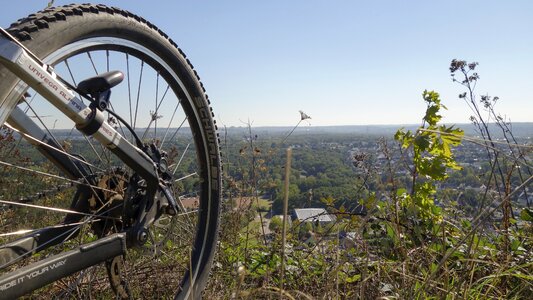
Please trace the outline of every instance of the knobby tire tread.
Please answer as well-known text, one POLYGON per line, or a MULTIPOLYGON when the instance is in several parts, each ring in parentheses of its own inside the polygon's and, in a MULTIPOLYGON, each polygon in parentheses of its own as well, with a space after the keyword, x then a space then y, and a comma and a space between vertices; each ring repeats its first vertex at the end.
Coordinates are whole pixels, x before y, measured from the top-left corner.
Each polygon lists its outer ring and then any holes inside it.
MULTIPOLYGON (((111 16, 118 15, 122 17, 139 23, 158 33, 160 37, 173 46, 182 57, 182 62, 185 62, 190 70, 201 90, 211 116, 211 120, 214 128, 214 135, 217 150, 219 154, 219 158, 217 167, 219 174, 222 172, 222 164, 220 161, 220 140, 213 112, 210 106, 210 101, 208 96, 198 74, 185 54, 170 37, 153 24, 143 18, 125 10, 115 7, 110 7, 103 5, 96 5, 86 4, 78 5, 73 4, 59 7, 48 8, 14 22, 7 30, 10 34, 14 36, 23 44, 32 40, 32 35, 41 32, 45 34, 46 30, 50 29, 52 23, 68 22, 72 18, 102 14, 111 16)), ((217 232, 208 234, 208 240, 212 238, 217 239, 220 220, 220 212, 215 219, 217 232)), ((218 195, 221 196, 221 183, 219 180, 218 185, 218 195)), ((202 274, 198 277, 204 281, 208 274, 202 274)), ((216 206, 219 213, 222 203, 219 202, 216 206)), ((211 253, 211 261, 215 255, 211 253)), ((208 269, 203 273, 210 273, 208 269)), ((217 248, 216 244, 211 247, 217 248)))

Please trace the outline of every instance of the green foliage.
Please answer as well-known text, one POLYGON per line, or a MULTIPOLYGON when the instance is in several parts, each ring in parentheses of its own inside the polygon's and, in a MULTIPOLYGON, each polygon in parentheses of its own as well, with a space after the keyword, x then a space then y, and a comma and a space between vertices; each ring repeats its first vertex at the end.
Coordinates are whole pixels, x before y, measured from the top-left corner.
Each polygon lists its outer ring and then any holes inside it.
POLYGON ((426 113, 423 119, 425 123, 414 133, 410 131, 398 130, 394 138, 401 143, 402 148, 410 150, 412 154, 412 162, 413 168, 412 172, 413 184, 410 194, 406 189, 399 189, 396 194, 401 200, 401 204, 409 210, 415 217, 425 221, 431 220, 436 221, 440 220, 441 214, 441 210, 434 204, 434 198, 437 191, 435 182, 445 180, 448 176, 448 170, 459 170, 460 167, 455 160, 452 153, 452 147, 460 145, 463 131, 452 126, 442 125, 437 124, 442 118, 440 111, 447 108, 441 102, 439 94, 433 91, 425 90, 422 96, 427 105, 426 113))
POLYGON ((281 218, 277 216, 273 216, 270 221, 269 228, 271 231, 278 232, 282 229, 283 223, 282 218, 281 218))
MULTIPOLYGON (((482 156, 485 152, 462 143, 464 132, 454 126, 442 125, 442 110, 446 109, 437 92, 423 91, 423 99, 427 105, 422 125, 415 129, 398 131, 394 139, 401 147, 390 146, 394 142, 384 139, 378 142, 365 140, 375 152, 363 153, 361 143, 350 142, 342 143, 310 135, 303 139, 292 135, 295 147, 291 178, 290 205, 299 207, 322 206, 337 217, 335 223, 323 226, 307 222, 293 223, 288 235, 285 253, 281 253, 281 236, 277 229, 277 219, 271 222, 272 233, 266 243, 260 243, 260 230, 244 224, 247 231, 239 230, 236 240, 221 242, 218 260, 225 266, 215 273, 213 282, 218 283, 218 288, 211 288, 206 296, 213 298, 271 299, 279 297, 281 258, 285 258, 285 277, 283 294, 288 298, 307 299, 528 299, 533 292, 531 284, 533 270, 532 259, 533 214, 529 208, 523 209, 508 221, 512 226, 500 228, 501 216, 491 213, 499 209, 497 201, 487 206, 485 197, 497 197, 494 186, 482 179, 496 169, 482 156), (365 206, 368 216, 359 216, 352 211, 353 203, 365 206), (457 161, 464 163, 465 158, 474 163, 461 169, 457 161)), ((265 175, 271 178, 258 178, 271 184, 262 191, 274 201, 273 210, 280 208, 283 160, 278 153, 265 159, 265 175)), ((504 165, 513 184, 524 182, 510 165, 504 165)), ((476 66, 455 62, 455 67, 466 72, 476 66)), ((466 82, 479 79, 478 74, 467 77, 466 82)), ((277 143, 272 142, 270 149, 275 149, 277 143)), ((532 159, 522 153, 521 159, 532 159)))
POLYGON ((525 208, 521 210, 520 215, 521 219, 525 221, 533 222, 533 212, 532 210, 528 208, 525 208))

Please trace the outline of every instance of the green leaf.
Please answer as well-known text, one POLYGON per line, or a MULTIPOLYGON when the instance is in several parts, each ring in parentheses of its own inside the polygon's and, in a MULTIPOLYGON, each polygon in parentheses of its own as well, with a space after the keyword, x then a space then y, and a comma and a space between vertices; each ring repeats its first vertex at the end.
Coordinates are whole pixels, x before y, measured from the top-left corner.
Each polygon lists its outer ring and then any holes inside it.
POLYGON ((407 195, 407 190, 404 188, 400 188, 396 191, 396 195, 399 197, 405 197, 406 193, 407 195))
POLYGON ((464 218, 461 222, 462 228, 465 228, 463 229, 467 230, 471 228, 471 222, 465 219, 464 218))
POLYGON ((520 218, 525 221, 533 222, 533 211, 531 209, 525 208, 520 212, 520 218))
POLYGON ((444 125, 440 126, 439 131, 443 132, 445 134, 441 134, 441 139, 446 143, 450 144, 454 146, 457 146, 461 144, 462 138, 464 135, 464 131, 460 129, 455 129, 454 126, 448 127, 444 125))
POLYGON ((414 139, 414 144, 418 147, 419 147, 421 151, 425 151, 430 145, 430 140, 428 136, 420 135, 414 139))
POLYGON ((430 268, 430 272, 433 273, 437 271, 438 265, 434 263, 431 263, 430 268))
POLYGON ((442 118, 442 116, 438 114, 440 106, 429 106, 426 111, 426 114, 423 119, 431 125, 436 125, 442 118))
POLYGON ((511 241, 511 245, 510 245, 512 250, 515 251, 517 250, 520 245, 521 247, 521 242, 518 240, 515 239, 511 241))
POLYGON ((346 282, 349 283, 353 283, 360 280, 361 278, 361 274, 356 274, 352 276, 346 278, 346 282))

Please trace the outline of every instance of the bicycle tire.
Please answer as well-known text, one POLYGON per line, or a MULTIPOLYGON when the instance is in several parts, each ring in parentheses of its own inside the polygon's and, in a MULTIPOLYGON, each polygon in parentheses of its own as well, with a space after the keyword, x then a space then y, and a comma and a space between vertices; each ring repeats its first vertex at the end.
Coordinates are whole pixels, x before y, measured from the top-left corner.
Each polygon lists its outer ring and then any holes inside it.
MULTIPOLYGON (((157 75, 157 82, 164 79, 178 100, 177 109, 181 105, 185 119, 188 123, 197 161, 190 164, 188 168, 197 168, 189 172, 199 178, 190 184, 198 187, 198 207, 195 219, 195 231, 188 261, 190 267, 185 267, 186 271, 179 275, 161 269, 161 274, 150 275, 157 282, 128 293, 128 297, 168 297, 165 291, 160 290, 162 284, 167 285, 161 276, 179 277, 179 284, 171 291, 178 299, 199 298, 208 278, 217 242, 219 222, 221 187, 221 165, 216 127, 208 98, 197 74, 184 54, 170 38, 155 26, 142 18, 122 9, 104 6, 84 4, 50 8, 29 16, 14 23, 7 30, 42 60, 54 66, 66 63, 71 72, 68 62, 89 53, 90 60, 97 74, 91 54, 99 55, 105 52, 107 56, 107 68, 109 68, 109 55, 125 54, 129 71, 129 57, 137 59, 141 62, 140 78, 142 78, 144 68, 151 67, 157 75)), ((155 107, 148 129, 154 121, 158 122, 158 86, 156 86, 155 107)), ((0 78, 6 78, 13 75, 0 67, 0 78)), ((94 287, 85 288, 90 293, 101 290, 94 287)), ((138 79, 139 91, 136 96, 138 102, 142 80, 138 79)), ((157 139, 158 135, 154 128, 153 140, 157 139)), ((0 91, 0 97, 4 95, 10 91, 0 91)), ((116 159, 108 159, 109 166, 116 159)), ((130 120, 132 113, 131 98, 130 103, 130 120)), ((184 157, 189 146, 182 151, 184 157)), ((36 118, 42 118, 38 113, 34 113, 36 118)), ((143 280, 138 280, 133 284, 139 284, 143 280)), ((169 279, 173 284, 177 279, 169 279)), ((157 248, 155 240, 152 247, 157 248)), ((78 72, 88 73, 85 69, 78 72)), ((139 106, 137 101, 136 116, 139 106)), ((46 129, 49 133, 55 130, 46 129)), ((111 104, 115 100, 112 95, 111 104)), ((59 74, 65 77, 69 74, 59 74)), ((72 143, 77 146, 75 139, 72 143)), ((73 149, 73 156, 77 155, 73 149)))

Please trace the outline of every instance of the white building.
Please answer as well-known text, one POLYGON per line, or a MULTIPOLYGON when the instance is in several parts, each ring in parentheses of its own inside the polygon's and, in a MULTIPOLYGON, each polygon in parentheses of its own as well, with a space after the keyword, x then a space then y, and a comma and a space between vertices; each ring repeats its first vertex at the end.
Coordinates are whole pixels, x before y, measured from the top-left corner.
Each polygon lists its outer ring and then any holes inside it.
POLYGON ((300 222, 317 222, 317 221, 321 224, 326 224, 330 223, 335 222, 335 216, 328 214, 326 210, 322 208, 304 208, 300 209, 294 209, 292 215, 293 220, 297 220, 300 222))

